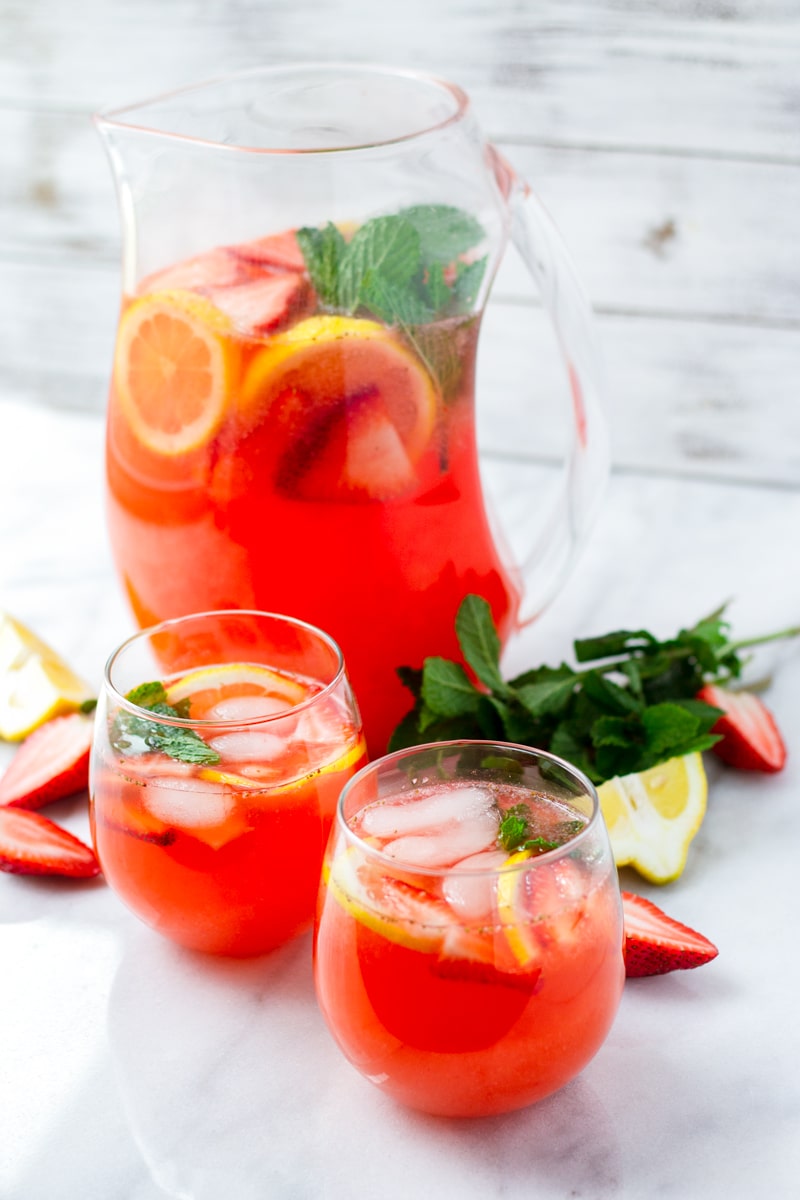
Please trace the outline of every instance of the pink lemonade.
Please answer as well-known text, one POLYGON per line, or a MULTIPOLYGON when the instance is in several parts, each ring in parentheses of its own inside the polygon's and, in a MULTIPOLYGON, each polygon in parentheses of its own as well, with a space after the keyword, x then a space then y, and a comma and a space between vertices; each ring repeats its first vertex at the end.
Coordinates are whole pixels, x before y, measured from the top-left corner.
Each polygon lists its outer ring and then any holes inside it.
MULTIPOLYGON (((459 658, 453 618, 468 591, 485 596, 503 638, 514 628, 520 591, 492 537, 481 490, 475 436, 474 397, 475 355, 481 314, 473 301, 449 300, 438 316, 416 326, 381 319, 363 305, 351 316, 330 310, 316 293, 294 230, 236 245, 217 247, 148 276, 122 307, 107 425, 108 520, 115 559, 134 613, 142 626, 196 610, 245 607, 290 613, 328 630, 343 648, 373 753, 383 753, 393 728, 412 704, 395 673, 398 666, 419 667, 427 654, 459 658)), ((457 262, 437 275, 445 292, 464 264, 457 262)))
POLYGON ((615 868, 604 841, 596 844, 586 817, 566 802, 513 783, 430 783, 366 805, 332 841, 326 863, 316 931, 315 970, 319 1002, 332 1033, 350 1062, 378 1087, 412 1107, 440 1115, 484 1115, 526 1106, 558 1089, 582 1069, 603 1043, 616 1011, 624 979, 621 911, 615 868), (504 850, 498 833, 507 816, 525 819, 527 849, 504 850))
POLYGON ((328 694, 316 681, 254 663, 223 663, 169 676, 161 685, 164 705, 182 716, 170 725, 158 709, 111 707, 96 742, 90 791, 93 838, 106 880, 129 908, 161 934, 188 947, 210 953, 241 956, 257 954, 278 946, 311 924, 322 856, 341 786, 366 759, 358 717, 337 694, 328 694))

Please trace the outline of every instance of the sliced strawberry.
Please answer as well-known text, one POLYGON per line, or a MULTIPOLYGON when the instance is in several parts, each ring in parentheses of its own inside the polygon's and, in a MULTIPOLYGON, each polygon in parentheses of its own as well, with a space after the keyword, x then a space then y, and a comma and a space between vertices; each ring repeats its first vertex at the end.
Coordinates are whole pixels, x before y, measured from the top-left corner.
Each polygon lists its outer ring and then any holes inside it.
POLYGON ((89 757, 93 731, 93 718, 76 713, 56 717, 42 725, 23 742, 0 781, 0 805, 34 809, 82 790, 88 786, 89 757))
POLYGON ((76 837, 38 813, 16 808, 0 807, 0 870, 22 874, 55 875, 76 878, 89 878, 99 874, 100 868, 93 851, 76 837))
POLYGON ((221 287, 214 286, 205 290, 212 302, 231 319, 242 333, 264 333, 272 331, 303 313, 309 305, 311 293, 307 281, 298 274, 265 273, 242 283, 221 287))
POLYGON ((212 288, 229 287, 257 277, 258 272, 256 267, 221 246, 204 253, 171 265, 145 278, 136 290, 140 296, 151 292, 175 289, 198 291, 206 291, 212 288))
POLYGON ((492 963, 465 958, 450 958, 440 955, 435 961, 432 967, 433 973, 443 978, 467 982, 503 986, 531 995, 538 991, 541 972, 541 968, 537 966, 529 970, 516 972, 501 970, 492 963))
POLYGON ((245 261, 286 271, 303 272, 305 268, 305 261, 293 230, 288 230, 279 234, 270 235, 245 243, 234 245, 228 248, 231 254, 245 261))
POLYGON ((624 916, 626 974, 629 978, 667 973, 677 969, 690 969, 704 964, 718 955, 717 947, 701 934, 669 917, 653 903, 643 897, 622 891, 624 916))
POLYGON ((697 695, 698 699, 712 706, 723 710, 724 714, 713 727, 713 732, 723 738, 712 749, 723 761, 740 769, 775 772, 783 768, 787 755, 786 748, 773 716, 757 695, 747 692, 731 692, 714 685, 706 685, 697 695))

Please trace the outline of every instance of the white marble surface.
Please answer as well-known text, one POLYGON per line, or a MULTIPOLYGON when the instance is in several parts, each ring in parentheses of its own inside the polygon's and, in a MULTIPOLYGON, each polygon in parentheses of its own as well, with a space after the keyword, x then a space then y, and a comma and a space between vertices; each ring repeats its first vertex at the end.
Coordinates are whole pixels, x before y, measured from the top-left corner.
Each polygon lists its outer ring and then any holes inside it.
MULTIPOLYGON (((116 217, 105 165, 85 120, 90 109, 260 59, 356 57, 417 64, 458 79, 474 92, 489 129, 531 174, 563 225, 596 304, 607 363, 615 468, 599 521, 578 568, 555 606, 508 648, 508 670, 567 654, 573 637, 635 623, 666 633, 730 598, 734 627, 742 636, 799 621, 800 575, 794 550, 800 525, 800 451, 795 394, 800 363, 800 281, 797 264, 800 133, 786 115, 800 104, 800 16, 794 3, 666 4, 444 3, 437 12, 419 0, 378 10, 359 1, 276 3, 89 4, 78 26, 55 1, 0 0, 0 604, 33 626, 94 681, 108 652, 132 628, 110 567, 102 510, 102 406, 116 300, 116 217), (676 232, 661 243, 651 235, 670 220, 676 232)), ((349 1200, 351 1196, 622 1200, 793 1200, 800 1192, 800 1030, 795 1016, 800 975, 795 895, 800 838, 800 645, 763 653, 753 672, 773 672, 769 700, 789 744, 789 763, 778 777, 737 775, 710 762, 710 806, 681 880, 663 890, 624 880, 718 943, 719 959, 698 971, 629 983, 608 1043, 579 1079, 544 1104, 520 1114, 462 1124, 405 1113, 356 1076, 332 1045, 313 1001, 308 938, 271 957, 246 963, 212 961, 178 950, 137 924, 101 882, 75 886, 0 875, 0 1199, 5 1200, 349 1200)), ((549 480, 556 444, 519 451, 511 391, 524 388, 523 319, 541 321, 511 270, 495 301, 481 373, 487 390, 499 378, 497 412, 482 428, 487 474, 514 536, 530 519, 522 478, 549 480)), ((72 830, 88 836, 85 796, 49 810, 72 830)))

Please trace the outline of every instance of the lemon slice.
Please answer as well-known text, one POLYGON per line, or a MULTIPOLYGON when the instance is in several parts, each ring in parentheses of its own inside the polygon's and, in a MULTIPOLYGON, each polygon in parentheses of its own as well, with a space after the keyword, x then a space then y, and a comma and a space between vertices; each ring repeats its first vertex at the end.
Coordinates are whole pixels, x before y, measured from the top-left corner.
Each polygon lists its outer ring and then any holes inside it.
POLYGON ((7 614, 0 612, 0 737, 12 741, 22 740, 36 728, 54 716, 77 709, 93 695, 88 685, 76 675, 56 652, 19 621, 7 614))
POLYGON ((283 702, 287 708, 293 707, 308 697, 308 690, 303 684, 287 675, 258 664, 235 663, 214 665, 189 672, 165 687, 167 701, 171 706, 190 697, 192 703, 191 717, 199 719, 215 705, 228 698, 251 695, 261 696, 283 702))
POLYGON ((498 917, 505 937, 517 963, 524 967, 529 966, 539 955, 539 945, 534 932, 520 911, 519 894, 521 876, 519 871, 505 869, 516 867, 531 857, 531 851, 521 850, 512 854, 503 865, 497 879, 497 907, 498 917))
POLYGON ((372 320, 324 315, 310 317, 271 339, 250 365, 242 389, 240 408, 243 413, 258 414, 269 421, 275 443, 283 448, 278 474, 281 487, 308 499, 322 499, 343 494, 383 499, 413 485, 415 465, 431 444, 437 421, 438 391, 426 367, 395 332, 372 320))
POLYGON ((458 922, 444 900, 387 874, 379 867, 366 859, 359 847, 350 846, 338 855, 323 871, 323 878, 335 899, 355 920, 390 941, 408 948, 429 952, 441 950, 447 930, 457 926, 458 922))
POLYGON ((324 775, 345 771, 350 769, 366 756, 366 743, 363 736, 343 753, 329 762, 306 771, 302 776, 287 783, 280 783, 276 781, 277 771, 270 767, 264 768, 262 773, 257 766, 252 766, 239 773, 219 768, 205 767, 198 772, 200 778, 210 781, 219 782, 243 790, 268 792, 270 796, 282 795, 298 790, 310 781, 324 775))
POLYGON ((239 361, 239 349, 232 337, 233 323, 205 297, 177 289, 145 295, 128 306, 120 321, 115 351, 114 380, 119 406, 136 438, 151 451, 169 457, 184 454, 207 444, 223 422, 239 361))
POLYGON ((646 771, 612 779, 601 785, 598 791, 604 818, 608 829, 617 866, 630 865, 652 883, 667 883, 679 877, 684 868, 690 843, 700 826, 706 810, 707 782, 701 754, 698 752, 669 760, 646 771))

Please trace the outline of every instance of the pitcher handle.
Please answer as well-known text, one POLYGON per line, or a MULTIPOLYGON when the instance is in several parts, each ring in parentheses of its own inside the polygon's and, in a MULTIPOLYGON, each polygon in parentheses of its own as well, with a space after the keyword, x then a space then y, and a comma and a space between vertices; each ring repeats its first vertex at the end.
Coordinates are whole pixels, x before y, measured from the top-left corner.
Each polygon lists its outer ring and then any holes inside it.
POLYGON ((526 589, 518 621, 526 626, 540 614, 563 585, 594 522, 609 474, 610 460, 607 426, 601 396, 601 371, 591 308, 563 241, 549 213, 528 184, 520 178, 492 146, 495 174, 509 206, 511 239, 537 285, 558 340, 566 367, 573 408, 573 435, 565 465, 563 483, 537 539, 521 564, 526 589))

